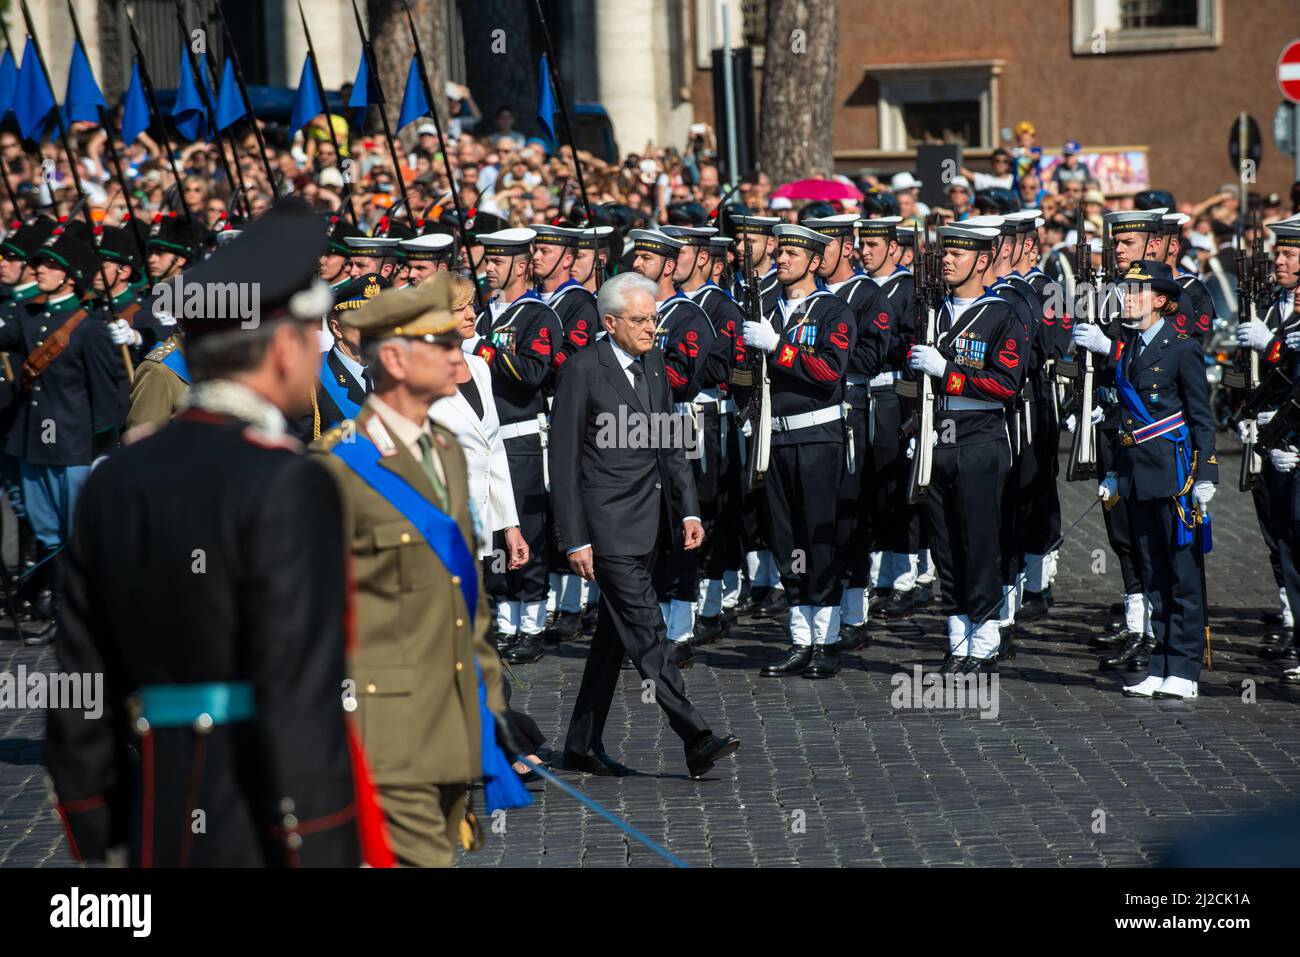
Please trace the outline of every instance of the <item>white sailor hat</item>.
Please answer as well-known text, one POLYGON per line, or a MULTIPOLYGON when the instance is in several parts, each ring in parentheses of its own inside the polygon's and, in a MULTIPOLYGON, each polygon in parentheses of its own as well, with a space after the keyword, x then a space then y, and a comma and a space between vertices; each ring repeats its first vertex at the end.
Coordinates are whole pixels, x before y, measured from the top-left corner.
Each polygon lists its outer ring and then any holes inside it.
POLYGON ((614 232, 614 226, 600 225, 581 230, 577 242, 577 249, 595 249, 604 240, 614 232))
MULTIPOLYGON (((996 227, 972 225, 970 219, 961 223, 940 226, 939 233, 946 247, 979 251, 987 251, 991 249, 994 240, 999 236, 1000 230, 996 227)), ((1001 217, 980 217, 987 218, 1001 219, 1001 217)))
POLYGON ((1045 220, 1042 216, 1040 209, 1026 209, 1016 212, 1006 214, 1005 219, 1014 223, 1019 233, 1028 233, 1036 230, 1045 224, 1045 220))
POLYGON ((807 249, 814 253, 820 254, 831 241, 831 237, 802 225, 782 223, 774 227, 773 232, 777 239, 778 246, 793 246, 807 249))
POLYGON ((1008 216, 987 214, 971 217, 960 222, 962 226, 993 229, 1003 235, 1014 235, 1017 229, 1015 221, 1008 216))
POLYGON ((1176 235, 1181 233, 1182 227, 1190 222, 1191 218, 1188 214, 1177 212, 1163 214, 1162 220, 1162 232, 1167 235, 1176 235))
POLYGON ((1268 227, 1275 237, 1275 246, 1300 247, 1300 220, 1291 222, 1273 223, 1268 227))
POLYGON ((684 245, 683 241, 674 238, 658 230, 646 229, 634 229, 629 231, 628 236, 632 239, 635 250, 650 252, 668 258, 675 258, 684 245))
POLYGON ((351 255, 375 257, 382 257, 394 253, 400 241, 397 237, 347 236, 345 242, 349 248, 351 255))
POLYGON ((710 237, 708 241, 709 250, 714 258, 725 258, 734 240, 734 238, 718 234, 710 237))
POLYGON ((452 235, 445 233, 430 233, 411 239, 401 241, 400 247, 410 260, 421 261, 436 260, 450 256, 456 240, 452 235))
POLYGON ((810 217, 802 221, 802 225, 824 235, 832 237, 851 236, 859 220, 858 214, 852 213, 845 213, 823 217, 810 217))
POLYGON ((583 231, 579 228, 554 225, 538 225, 532 228, 535 233, 534 243, 557 245, 568 247, 576 247, 583 231))
POLYGON ((1104 221, 1109 226, 1112 235, 1127 232, 1140 232, 1159 233, 1163 227, 1163 217, 1168 211, 1165 207, 1148 210, 1129 210, 1104 214, 1104 221))
POLYGON ((859 219, 856 224, 861 236, 872 236, 894 238, 897 226, 902 222, 902 217, 894 215, 870 219, 859 219))
POLYGON ((771 235, 775 226, 782 222, 781 217, 775 217, 752 215, 732 215, 731 220, 737 230, 747 232, 771 235))
POLYGON ((483 247, 485 256, 512 256, 526 254, 537 233, 531 228, 520 227, 518 228, 509 228, 490 233, 477 234, 476 242, 483 247))
POLYGON ((714 227, 694 227, 674 225, 666 225, 660 230, 666 235, 686 245, 703 247, 708 245, 709 239, 719 231, 714 227))

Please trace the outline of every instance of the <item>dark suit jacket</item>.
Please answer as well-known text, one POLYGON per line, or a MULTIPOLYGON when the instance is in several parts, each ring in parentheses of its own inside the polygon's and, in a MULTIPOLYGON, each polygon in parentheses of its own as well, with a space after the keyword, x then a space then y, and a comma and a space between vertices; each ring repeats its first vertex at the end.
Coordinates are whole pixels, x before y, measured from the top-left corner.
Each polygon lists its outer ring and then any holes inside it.
POLYGON ((692 469, 681 443, 666 449, 628 441, 633 431, 622 427, 632 413, 671 413, 672 402, 663 354, 655 348, 645 355, 644 366, 652 407, 644 410, 607 336, 590 348, 575 352, 560 369, 549 434, 551 492, 558 546, 563 551, 590 543, 598 555, 641 556, 655 552, 662 526, 678 538, 682 517, 700 513, 692 469))

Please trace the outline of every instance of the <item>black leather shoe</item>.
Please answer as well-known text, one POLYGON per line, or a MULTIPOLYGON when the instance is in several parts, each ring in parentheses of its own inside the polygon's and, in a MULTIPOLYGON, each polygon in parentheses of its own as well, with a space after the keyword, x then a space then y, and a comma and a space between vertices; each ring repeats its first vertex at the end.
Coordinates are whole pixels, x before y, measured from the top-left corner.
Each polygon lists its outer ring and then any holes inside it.
POLYGON ((584 635, 594 635, 598 622, 599 602, 593 602, 585 607, 581 614, 581 630, 584 635))
POLYGON ((927 583, 923 584, 919 583, 912 589, 914 597, 914 609, 917 610, 923 609, 931 603, 933 599, 933 583, 927 583))
POLYGON ((881 608, 881 614, 892 619, 910 616, 916 608, 916 588, 905 591, 893 591, 881 608))
POLYGON ((1278 644, 1282 639, 1284 631, 1280 628, 1273 628, 1266 632, 1261 641, 1261 645, 1266 647, 1278 644))
POLYGON ((1000 643, 999 648, 994 658, 986 660, 1012 660, 1016 657, 1017 649, 1015 641, 1016 631, 1015 627, 1000 629, 1000 643))
POLYGON ((1262 614, 1260 617, 1261 622, 1267 626, 1274 627, 1280 627, 1282 624, 1282 616, 1280 612, 1270 611, 1262 614))
POLYGON ((752 613, 755 617, 765 618, 778 617, 785 615, 788 611, 788 601, 784 588, 772 588, 759 606, 755 607, 752 613))
POLYGON ((1295 656, 1296 650, 1294 628, 1283 628, 1280 632, 1280 638, 1276 644, 1261 648, 1261 656, 1272 659, 1278 659, 1295 656))
POLYGON ((870 643, 869 624, 865 622, 859 625, 841 626, 839 645, 841 651, 850 651, 868 647, 870 643))
POLYGON ((955 655, 949 651, 945 656, 944 660, 938 670, 938 674, 957 674, 964 673, 970 656, 961 656, 955 655))
POLYGON ((509 648, 516 642, 518 635, 497 631, 494 635, 494 644, 499 653, 504 655, 509 648))
POLYGON ((576 638, 581 632, 581 615, 576 612, 557 612, 554 620, 544 633, 544 641, 548 644, 557 644, 576 638))
POLYGON ((586 754, 581 754, 565 750, 563 754, 563 765, 565 770, 577 771, 592 775, 621 777, 633 775, 634 771, 618 762, 604 752, 593 752, 586 754))
POLYGON ((812 655, 808 665, 803 671, 802 676, 809 679, 825 679, 833 677, 837 674, 840 668, 840 652, 839 643, 814 646, 812 655))
POLYGON ((689 641, 669 641, 668 661, 676 665, 680 671, 688 669, 693 666, 693 653, 689 641))
POLYGON ((736 607, 737 613, 751 613, 766 599, 771 589, 767 587, 750 587, 747 583, 742 589, 737 601, 736 607))
POLYGON ((721 616, 699 616, 696 620, 693 634, 689 642, 696 646, 708 644, 718 639, 723 634, 723 625, 721 616))
POLYGON ((979 659, 972 657, 965 659, 965 664, 960 673, 962 674, 981 673, 998 673, 998 656, 996 655, 985 659, 979 659))
POLYGON ((23 635, 23 644, 28 647, 49 645, 53 640, 57 631, 57 626, 56 622, 51 620, 38 632, 25 632, 23 635))
POLYGON ((730 734, 720 738, 710 733, 705 739, 686 750, 686 759, 690 776, 695 779, 700 778, 710 770, 718 760, 734 753, 740 747, 740 740, 730 734))
POLYGON ((783 659, 766 664, 760 671, 760 676, 777 677, 792 676, 802 674, 809 664, 812 656, 812 647, 807 645, 792 645, 783 659))
POLYGON ((1021 607, 1016 614, 1017 620, 1024 622, 1039 620, 1049 614, 1051 602, 1050 588, 1042 592, 1036 592, 1026 591, 1021 607))
POLYGON ((738 612, 736 607, 723 609, 721 616, 721 626, 724 632, 730 630, 734 625, 738 619, 738 612))
POLYGON ((1135 634, 1122 626, 1120 629, 1090 638, 1088 642, 1090 647, 1106 650, 1122 649, 1131 639, 1135 634))
POLYGON ((512 664, 532 663, 541 660, 544 655, 543 637, 539 632, 535 634, 524 634, 504 653, 503 657, 512 664))
POLYGON ((877 587, 869 588, 868 596, 870 601, 886 601, 893 595, 893 588, 877 587))
POLYGON ((1103 656, 1099 661, 1099 667, 1103 669, 1125 669, 1131 671, 1137 671, 1146 669, 1149 663, 1149 657, 1155 646, 1154 637, 1150 637, 1131 633, 1128 641, 1118 654, 1110 656, 1103 656))

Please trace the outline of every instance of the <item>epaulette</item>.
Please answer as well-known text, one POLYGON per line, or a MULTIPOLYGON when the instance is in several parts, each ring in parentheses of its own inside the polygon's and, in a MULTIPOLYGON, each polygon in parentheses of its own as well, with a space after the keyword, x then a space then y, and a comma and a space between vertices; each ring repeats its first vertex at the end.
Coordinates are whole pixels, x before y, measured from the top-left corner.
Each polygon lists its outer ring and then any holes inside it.
POLYGON ((1187 334, 1183 333, 1178 335, 1179 340, 1186 340, 1192 338, 1187 334))
POLYGON ((241 433, 245 440, 258 447, 275 450, 284 450, 296 452, 301 451, 302 445, 297 439, 287 433, 274 433, 251 425, 245 427, 241 433))
POLYGON ((176 349, 178 344, 174 337, 171 337, 156 345, 146 356, 146 360, 150 360, 161 363, 163 359, 176 349))
POLYGON ((346 419, 329 429, 312 443, 314 448, 325 450, 330 450, 348 435, 355 435, 356 430, 354 420, 346 419))

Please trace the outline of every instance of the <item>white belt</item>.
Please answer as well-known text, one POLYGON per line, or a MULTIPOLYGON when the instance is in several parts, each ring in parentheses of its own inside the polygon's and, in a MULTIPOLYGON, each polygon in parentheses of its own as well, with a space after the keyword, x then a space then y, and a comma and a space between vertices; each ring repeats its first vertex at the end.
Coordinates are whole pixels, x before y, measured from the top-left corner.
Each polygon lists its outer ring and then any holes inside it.
POLYGON ((701 392, 691 403, 696 409, 702 410, 715 411, 719 414, 727 414, 735 411, 734 401, 730 398, 709 396, 701 392))
POLYGON ((535 418, 514 423, 499 426, 498 434, 502 440, 506 440, 519 437, 540 434, 540 425, 538 420, 535 418))
POLYGON ((982 400, 959 396, 943 396, 943 408, 948 411, 959 411, 980 410, 999 411, 1004 408, 1004 404, 994 401, 982 400))
POLYGON ((863 386, 868 384, 867 376, 857 373, 848 373, 846 376, 846 385, 851 386, 863 386))
POLYGON ((837 405, 805 413, 796 414, 791 416, 775 417, 771 418, 771 431, 775 433, 788 432, 824 424, 842 419, 844 414, 841 406, 837 405))
POLYGON ((895 381, 901 378, 900 374, 894 371, 885 371, 878 374, 871 379, 869 383, 871 387, 883 387, 892 386, 895 381))

